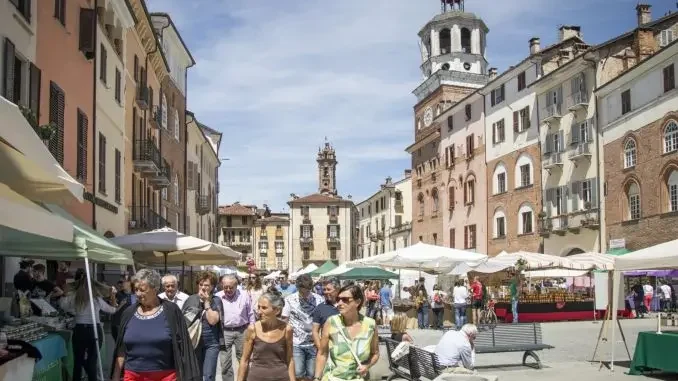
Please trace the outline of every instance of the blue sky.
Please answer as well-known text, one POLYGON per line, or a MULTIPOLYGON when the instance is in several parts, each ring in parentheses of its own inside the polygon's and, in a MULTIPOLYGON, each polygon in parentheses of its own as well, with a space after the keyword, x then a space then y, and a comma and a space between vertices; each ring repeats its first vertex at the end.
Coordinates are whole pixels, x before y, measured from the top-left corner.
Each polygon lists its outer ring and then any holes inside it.
MULTIPOLYGON (((219 157, 231 158, 222 163, 219 174, 221 184, 220 205, 234 202, 268 204, 275 210, 285 209, 290 193, 307 194, 317 191, 316 152, 326 136, 336 149, 339 163, 337 171, 339 193, 358 202, 374 193, 388 175, 398 180, 411 162, 404 150, 413 140, 412 108, 416 98, 410 93, 421 80, 417 33, 440 9, 439 0, 351 0, 329 1, 295 0, 147 0, 151 10, 170 13, 198 64, 189 70, 188 104, 199 120, 224 133, 219 157)), ((490 30, 488 37, 488 61, 501 72, 527 55, 529 38, 539 36, 543 47, 555 43, 559 24, 581 25, 584 39, 590 44, 597 44, 635 27, 637 0, 587 0, 567 1, 545 0, 466 0, 466 9, 483 18, 490 30)), ((676 8, 675 1, 651 0, 653 20, 676 8)))

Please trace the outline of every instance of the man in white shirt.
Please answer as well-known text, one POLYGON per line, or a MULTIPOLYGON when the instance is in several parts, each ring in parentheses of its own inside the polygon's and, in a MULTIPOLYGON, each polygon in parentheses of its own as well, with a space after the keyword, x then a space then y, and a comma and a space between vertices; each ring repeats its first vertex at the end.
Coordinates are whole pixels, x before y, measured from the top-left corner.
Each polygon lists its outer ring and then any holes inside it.
POLYGON ((177 278, 173 275, 169 274, 170 275, 165 275, 162 279, 162 284, 165 291, 157 296, 160 298, 175 303, 181 310, 184 303, 188 298, 190 296, 178 290, 178 282, 177 278))
POLYGON ((663 310, 667 311, 671 310, 672 306, 671 305, 671 301, 672 297, 671 288, 665 281, 660 287, 662 298, 661 302, 663 310))
POLYGON ((654 294, 654 288, 648 283, 647 283, 643 285, 644 297, 644 302, 645 308, 646 313, 649 313, 651 310, 652 301, 654 294))
POLYGON ((445 333, 437 345, 434 352, 437 356, 441 365, 448 368, 445 372, 452 373, 466 373, 474 368, 475 354, 474 345, 474 341, 478 333, 477 327, 472 324, 464 324, 459 331, 449 331, 445 333))

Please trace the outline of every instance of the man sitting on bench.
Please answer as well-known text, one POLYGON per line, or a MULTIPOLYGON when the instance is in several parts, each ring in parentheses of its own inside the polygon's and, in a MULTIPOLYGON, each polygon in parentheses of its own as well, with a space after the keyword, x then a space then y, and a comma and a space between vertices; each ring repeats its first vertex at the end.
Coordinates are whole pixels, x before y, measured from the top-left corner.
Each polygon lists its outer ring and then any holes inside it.
POLYGON ((455 331, 451 330, 445 333, 435 348, 434 352, 437 356, 441 366, 445 367, 444 373, 473 373, 475 357, 474 341, 478 333, 477 327, 473 324, 464 324, 459 331, 455 331))

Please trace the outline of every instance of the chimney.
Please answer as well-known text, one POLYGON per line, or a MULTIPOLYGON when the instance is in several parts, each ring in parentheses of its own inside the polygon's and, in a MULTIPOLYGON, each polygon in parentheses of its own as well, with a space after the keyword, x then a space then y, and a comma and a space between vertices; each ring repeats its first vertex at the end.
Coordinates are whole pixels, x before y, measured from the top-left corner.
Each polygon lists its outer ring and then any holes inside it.
POLYGON ((404 169, 404 174, 405 178, 410 178, 412 173, 412 170, 410 169, 406 169, 405 171, 404 169))
POLYGON ((489 79, 492 80, 497 77, 497 68, 495 67, 493 67, 489 69, 489 79))
POLYGON ((534 37, 529 40, 529 47, 530 55, 533 55, 539 52, 540 52, 540 38, 538 37, 534 37))
POLYGON ((576 25, 564 25, 559 28, 559 42, 561 42, 565 40, 573 37, 577 37, 581 38, 581 27, 576 25))
POLYGON ((651 10, 651 5, 649 4, 641 4, 639 3, 636 7, 637 14, 638 26, 639 27, 652 21, 651 10))

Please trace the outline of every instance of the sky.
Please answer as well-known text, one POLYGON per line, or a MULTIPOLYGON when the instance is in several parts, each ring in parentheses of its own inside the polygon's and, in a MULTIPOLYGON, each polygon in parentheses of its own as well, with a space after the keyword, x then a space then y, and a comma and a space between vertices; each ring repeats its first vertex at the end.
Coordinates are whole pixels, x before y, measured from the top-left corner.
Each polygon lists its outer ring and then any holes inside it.
MULTIPOLYGON (((201 122, 223 133, 219 157, 223 159, 219 172, 220 190, 219 203, 268 204, 273 211, 287 211, 290 194, 306 195, 317 191, 316 153, 326 139, 335 147, 338 159, 337 180, 339 193, 357 203, 372 195, 388 176, 399 181, 411 163, 405 148, 412 143, 414 134, 413 107, 416 101, 412 91, 422 80, 417 32, 441 10, 439 0, 341 0, 337 1, 289 0, 147 0, 150 11, 169 13, 197 63, 189 69, 187 97, 189 108, 201 122)), ((524 59, 529 52, 528 39, 540 36, 542 47, 556 42, 559 25, 580 25, 585 42, 594 45, 636 27, 636 0, 587 0, 567 1, 545 0, 466 0, 466 10, 482 17, 490 31, 487 37, 487 60, 501 72, 524 59)), ((650 0, 653 20, 677 9, 674 0, 650 0)))

